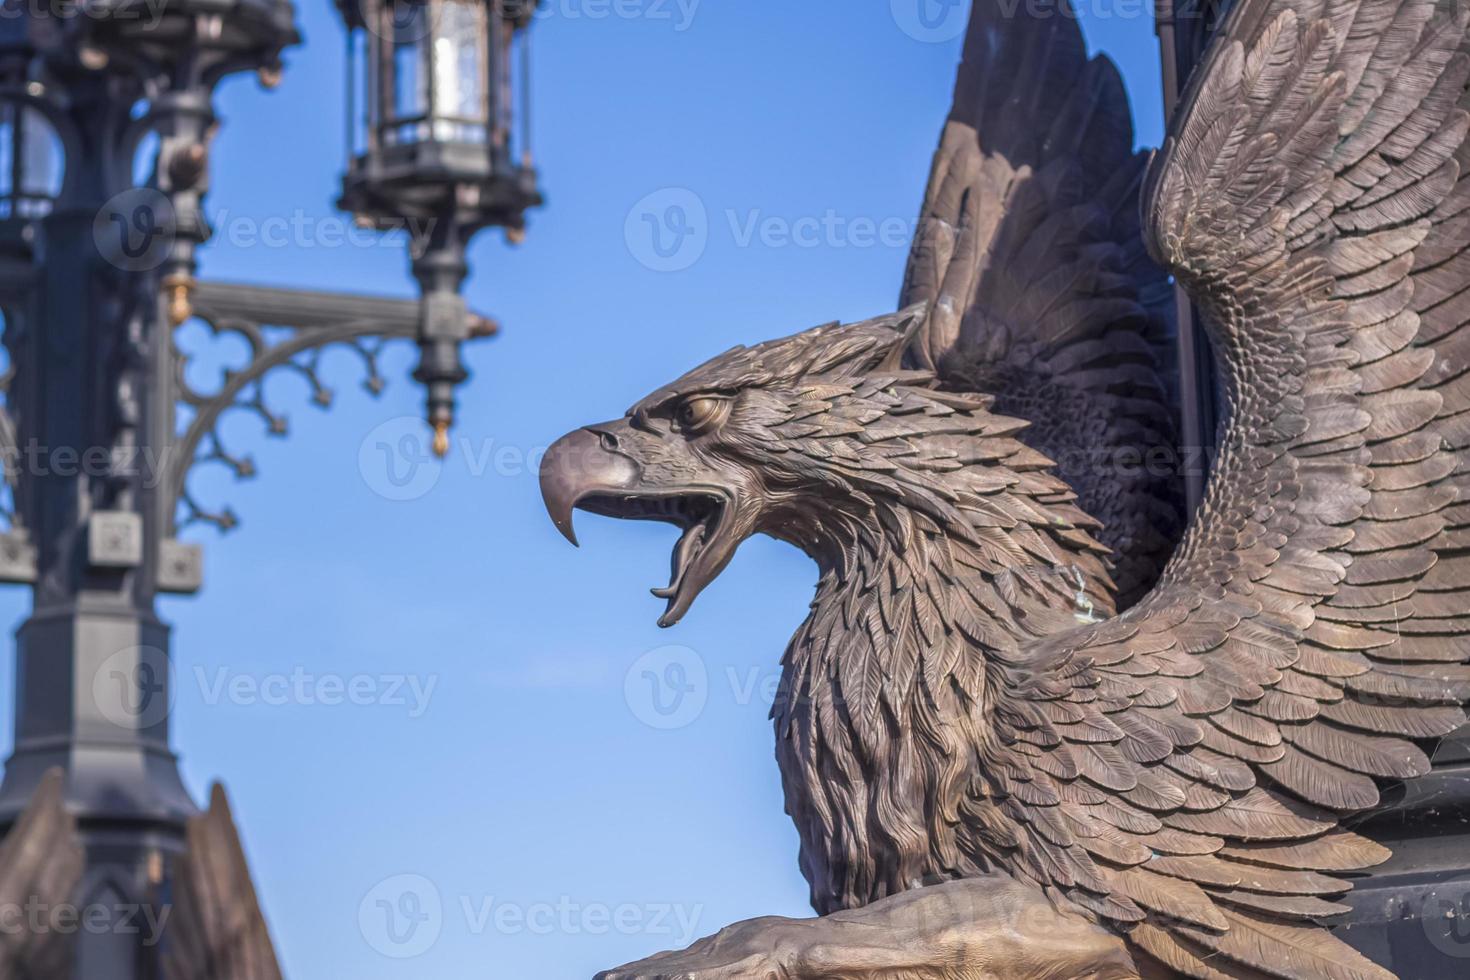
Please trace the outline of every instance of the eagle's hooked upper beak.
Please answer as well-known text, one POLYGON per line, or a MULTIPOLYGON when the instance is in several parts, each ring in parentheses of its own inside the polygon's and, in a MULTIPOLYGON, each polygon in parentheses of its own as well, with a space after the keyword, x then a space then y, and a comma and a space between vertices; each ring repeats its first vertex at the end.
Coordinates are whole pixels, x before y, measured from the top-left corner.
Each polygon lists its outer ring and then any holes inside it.
POLYGON ((540 471, 540 484, 544 502, 555 526, 574 546, 578 544, 573 524, 573 510, 581 500, 596 494, 612 494, 634 488, 640 479, 637 465, 626 456, 614 452, 604 445, 607 436, 585 427, 563 436, 550 447, 543 458, 540 471))
POLYGON ((671 479, 668 468, 642 462, 656 454, 657 437, 634 432, 625 420, 575 430, 552 445, 542 460, 540 478, 543 499, 555 526, 575 545, 572 510, 579 508, 612 517, 658 521, 678 525, 683 532, 671 556, 670 584, 653 590, 654 595, 668 602, 659 625, 670 626, 680 619, 703 588, 725 567, 745 533, 740 521, 733 519, 738 510, 735 494, 721 484, 716 474, 702 470, 686 458, 671 479))

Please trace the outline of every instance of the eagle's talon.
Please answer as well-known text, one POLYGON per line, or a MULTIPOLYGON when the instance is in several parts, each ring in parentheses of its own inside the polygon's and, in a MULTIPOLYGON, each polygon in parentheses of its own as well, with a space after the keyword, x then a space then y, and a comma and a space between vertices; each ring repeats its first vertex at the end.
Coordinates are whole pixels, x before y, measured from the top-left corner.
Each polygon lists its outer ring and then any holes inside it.
POLYGON ((599 974, 594 980, 800 980, 796 964, 803 946, 804 921, 768 917, 736 923, 709 937, 699 940, 684 950, 659 953, 645 959, 599 974))

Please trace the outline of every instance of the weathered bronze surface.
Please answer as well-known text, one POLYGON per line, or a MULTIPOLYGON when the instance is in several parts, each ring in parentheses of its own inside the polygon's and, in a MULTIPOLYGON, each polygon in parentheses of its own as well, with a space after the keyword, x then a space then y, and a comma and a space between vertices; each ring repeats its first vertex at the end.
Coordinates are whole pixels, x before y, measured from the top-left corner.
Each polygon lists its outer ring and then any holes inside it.
POLYGON ((283 980, 224 788, 217 783, 211 789, 209 810, 190 820, 187 829, 187 850, 177 861, 173 878, 172 917, 166 929, 163 963, 163 980, 283 980))
POLYGON ((74 891, 82 875, 84 859, 74 820, 64 807, 64 773, 58 768, 45 773, 29 803, 0 844, 0 903, 5 925, 0 930, 0 978, 7 980, 67 976, 73 962, 73 951, 68 932, 54 926, 73 907, 74 891))
POLYGON ((570 537, 572 508, 681 525, 662 624, 675 623, 748 535, 766 533, 805 549, 822 572, 811 614, 788 646, 774 718, 779 761, 818 920, 753 920, 697 945, 605 974, 612 978, 1169 976, 1354 980, 1391 976, 1326 931, 1353 872, 1384 861, 1388 851, 1341 826, 1344 817, 1376 805, 1382 785, 1427 772, 1426 744, 1463 724, 1470 690, 1470 329, 1470 182, 1464 181, 1470 0, 1241 0, 1215 41, 1142 185, 1121 83, 1106 59, 1088 60, 1071 11, 979 0, 906 282, 903 313, 850 326, 831 325, 719 356, 640 402, 623 418, 569 434, 546 456, 542 483, 552 517, 570 537), (1166 272, 1183 285, 1205 315, 1229 412, 1204 504, 1182 539, 1175 472, 1125 471, 1116 452, 1172 448, 1166 326, 1159 320, 1166 272), (1100 448, 1102 465, 1055 466, 1077 450, 1100 448))
POLYGON ((146 949, 158 952, 163 980, 278 980, 282 978, 223 788, 213 786, 209 811, 188 821, 186 852, 176 857, 171 894, 153 894, 148 910, 103 898, 112 892, 83 881, 83 848, 74 819, 64 805, 65 772, 56 767, 46 773, 26 809, 0 843, 0 980, 39 980, 67 976, 86 963, 78 963, 75 935, 83 920, 96 929, 96 916, 104 912, 117 929, 148 933, 146 949), (92 892, 79 895, 90 884, 92 892))

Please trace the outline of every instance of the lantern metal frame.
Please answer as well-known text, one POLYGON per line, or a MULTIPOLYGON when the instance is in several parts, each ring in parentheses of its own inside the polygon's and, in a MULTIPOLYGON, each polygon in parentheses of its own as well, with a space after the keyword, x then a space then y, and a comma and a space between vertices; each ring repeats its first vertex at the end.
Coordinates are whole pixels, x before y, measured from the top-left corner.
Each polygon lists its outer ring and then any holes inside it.
POLYGON ((535 4, 518 0, 343 0, 340 7, 349 29, 348 63, 350 100, 348 110, 349 159, 339 204, 365 223, 384 228, 403 228, 405 223, 450 219, 469 230, 492 226, 522 229, 526 211, 542 203, 529 145, 528 91, 530 23, 535 4), (477 114, 447 113, 440 104, 452 69, 442 59, 463 51, 449 48, 444 28, 453 11, 472 11, 475 36, 474 79, 477 114), (397 109, 405 61, 413 65, 413 84, 420 104, 406 113, 397 109))

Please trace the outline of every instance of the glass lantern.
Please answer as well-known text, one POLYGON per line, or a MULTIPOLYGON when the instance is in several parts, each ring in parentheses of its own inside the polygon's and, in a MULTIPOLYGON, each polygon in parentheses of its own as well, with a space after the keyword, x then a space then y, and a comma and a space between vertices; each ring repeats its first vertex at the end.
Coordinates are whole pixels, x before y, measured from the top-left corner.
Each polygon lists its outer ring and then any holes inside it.
POLYGON ((37 25, 27 18, 18 0, 6 0, 0 4, 0 98, 0 220, 28 221, 49 215, 62 188, 65 160, 62 142, 53 124, 36 103, 44 92, 34 79, 37 25))
POLYGON ((528 24, 535 5, 531 0, 346 0, 343 10, 349 25, 349 168, 344 180, 342 206, 376 227, 397 227, 404 219, 441 217, 449 197, 459 209, 467 202, 481 211, 477 224, 521 227, 524 209, 539 203, 530 156, 525 105, 529 59, 528 24))

